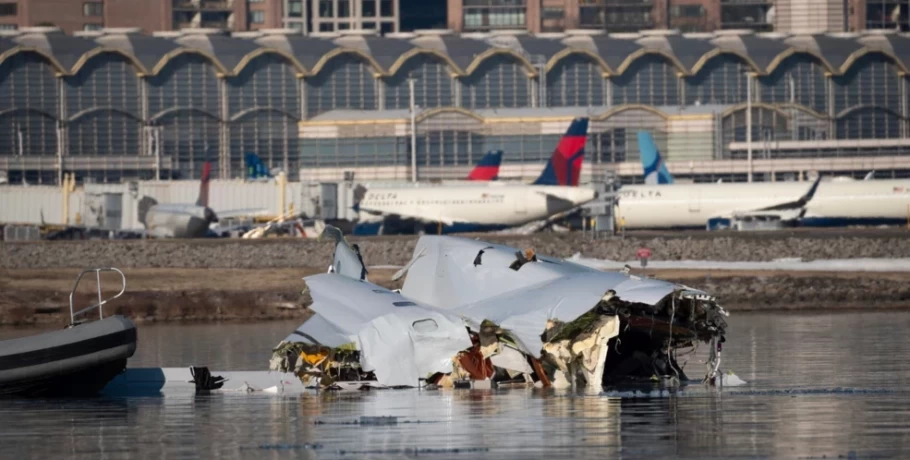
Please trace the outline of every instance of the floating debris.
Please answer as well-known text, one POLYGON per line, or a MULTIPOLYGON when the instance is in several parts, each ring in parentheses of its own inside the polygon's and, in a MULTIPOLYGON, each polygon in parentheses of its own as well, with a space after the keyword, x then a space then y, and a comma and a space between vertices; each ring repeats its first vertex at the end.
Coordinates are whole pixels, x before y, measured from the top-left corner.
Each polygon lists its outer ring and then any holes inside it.
POLYGON ((409 387, 478 388, 526 386, 599 388, 605 384, 662 380, 676 383, 689 380, 677 360, 677 352, 707 342, 711 349, 703 382, 719 386, 727 382, 742 384, 723 374, 720 367, 728 314, 710 294, 681 285, 617 272, 603 272, 563 260, 546 257, 529 248, 522 250, 459 237, 421 236, 411 261, 394 276, 406 277, 401 291, 392 291, 370 283, 359 251, 347 243, 339 230, 329 226, 325 230, 335 241, 334 259, 328 273, 305 277, 314 315, 273 349, 270 370, 294 373, 309 387, 338 390, 409 387))

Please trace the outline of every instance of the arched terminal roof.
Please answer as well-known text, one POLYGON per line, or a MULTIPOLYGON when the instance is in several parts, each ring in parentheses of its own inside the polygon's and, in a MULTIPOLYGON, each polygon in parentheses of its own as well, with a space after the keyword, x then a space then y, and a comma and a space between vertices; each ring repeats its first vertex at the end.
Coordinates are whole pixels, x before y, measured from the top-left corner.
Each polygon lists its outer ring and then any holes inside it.
POLYGON ((125 28, 66 35, 55 28, 24 28, 18 31, 0 33, 0 62, 18 52, 34 52, 44 55, 60 74, 77 74, 86 61, 102 53, 119 53, 134 63, 138 73, 155 75, 170 61, 185 52, 204 56, 225 76, 235 75, 261 54, 272 53, 281 55, 304 76, 318 74, 330 59, 343 54, 352 54, 368 62, 378 76, 396 74, 408 60, 420 54, 432 55, 446 63, 453 75, 468 76, 488 60, 505 57, 517 60, 531 76, 540 71, 542 64, 547 71, 572 55, 582 55, 596 62, 607 75, 623 74, 637 59, 657 55, 672 65, 683 75, 695 75, 710 60, 720 55, 735 55, 760 75, 772 72, 791 55, 803 53, 814 56, 834 75, 846 73, 863 56, 874 53, 884 54, 906 73, 910 66, 910 36, 886 31, 867 31, 862 34, 791 35, 776 33, 755 34, 749 31, 721 31, 714 33, 681 34, 674 31, 649 31, 609 34, 593 32, 531 35, 524 32, 456 35, 448 31, 420 31, 410 34, 391 34, 385 37, 363 32, 305 36, 286 30, 230 34, 218 30, 197 29, 146 35, 125 28))

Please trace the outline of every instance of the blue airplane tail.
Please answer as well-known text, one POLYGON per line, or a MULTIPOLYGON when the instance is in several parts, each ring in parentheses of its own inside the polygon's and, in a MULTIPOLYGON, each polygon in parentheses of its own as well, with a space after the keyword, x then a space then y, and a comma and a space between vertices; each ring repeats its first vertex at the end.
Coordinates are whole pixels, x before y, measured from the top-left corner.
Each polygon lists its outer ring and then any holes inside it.
POLYGON ((549 185, 578 186, 580 173, 584 158, 584 149, 588 127, 588 118, 575 118, 558 144, 540 177, 532 183, 536 185, 549 185))
POLYGON ((672 184, 674 181, 665 164, 650 132, 644 131, 638 131, 638 138, 641 160, 646 184, 672 184))
POLYGON ((247 179, 270 178, 271 174, 268 167, 263 163, 257 154, 250 152, 245 153, 245 158, 247 173, 247 179))

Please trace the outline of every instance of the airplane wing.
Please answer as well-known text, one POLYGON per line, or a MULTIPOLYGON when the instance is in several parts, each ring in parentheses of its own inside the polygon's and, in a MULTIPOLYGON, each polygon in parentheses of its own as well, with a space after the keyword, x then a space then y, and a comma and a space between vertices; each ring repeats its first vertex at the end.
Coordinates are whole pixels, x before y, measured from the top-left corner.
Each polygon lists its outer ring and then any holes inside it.
POLYGON ((433 224, 442 222, 445 225, 454 225, 455 223, 462 222, 461 220, 455 219, 445 216, 430 217, 423 215, 419 215, 416 213, 403 213, 399 212, 391 213, 387 213, 366 208, 360 208, 360 210, 371 214, 391 217, 396 216, 405 219, 411 219, 426 223, 430 223, 433 224))
POLYGON ((756 211, 779 211, 796 210, 804 208, 814 196, 820 183, 821 178, 820 174, 810 187, 806 194, 805 194, 795 201, 787 202, 755 210, 756 211))
POLYGON ((215 211, 215 213, 219 218, 240 217, 251 217, 265 215, 269 213, 269 211, 265 209, 259 208, 257 209, 252 208, 248 209, 239 209, 227 210, 215 211))

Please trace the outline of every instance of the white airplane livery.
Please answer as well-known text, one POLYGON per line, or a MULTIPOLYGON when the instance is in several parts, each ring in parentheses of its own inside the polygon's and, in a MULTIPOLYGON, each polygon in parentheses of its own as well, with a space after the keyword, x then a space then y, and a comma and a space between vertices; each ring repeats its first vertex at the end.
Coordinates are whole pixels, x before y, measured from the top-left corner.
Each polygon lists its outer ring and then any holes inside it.
MULTIPOLYGON (((768 218, 799 226, 828 226, 906 224, 910 215, 910 180, 821 181, 819 177, 813 183, 803 182, 721 183, 691 184, 672 183, 672 176, 665 172, 668 180, 646 185, 626 185, 619 190, 615 216, 619 224, 628 229, 649 228, 729 228, 731 220, 738 218, 768 218)), ((642 151, 643 167, 648 171, 648 165, 660 162, 659 152, 642 151)), ((655 149, 653 142, 644 142, 640 144, 655 149)))
POLYGON ((392 188, 360 190, 361 197, 355 208, 362 216, 354 229, 355 235, 394 233, 397 229, 447 233, 498 230, 544 219, 594 200, 597 194, 591 189, 577 187, 584 154, 588 118, 574 119, 559 143, 541 176, 531 185, 490 184, 481 186, 459 186, 392 188))

